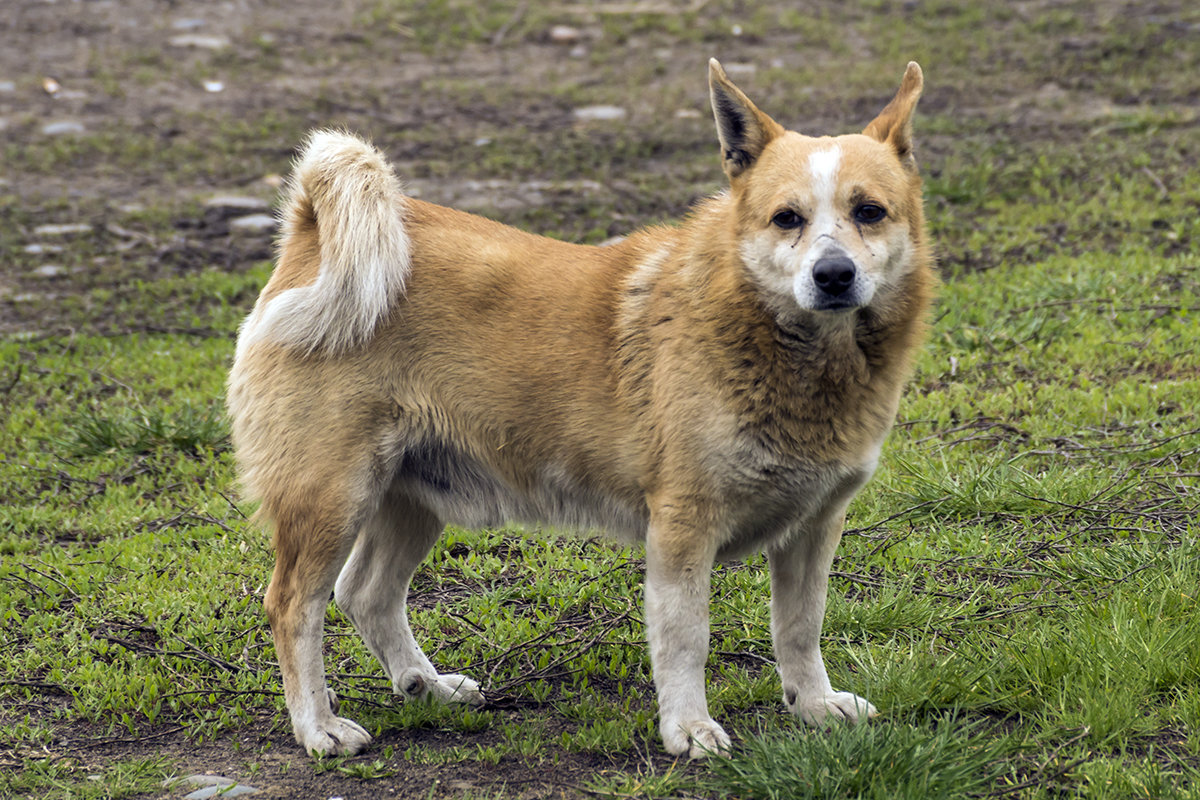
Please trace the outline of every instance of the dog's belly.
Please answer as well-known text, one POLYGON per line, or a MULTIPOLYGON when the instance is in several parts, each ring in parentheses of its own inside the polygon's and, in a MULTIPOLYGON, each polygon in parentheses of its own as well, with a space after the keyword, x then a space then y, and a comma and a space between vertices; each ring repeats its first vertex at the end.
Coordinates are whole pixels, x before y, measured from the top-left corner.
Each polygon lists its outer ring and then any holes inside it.
POLYGON ((503 476, 476 458, 442 442, 426 441, 407 446, 398 467, 394 484, 436 513, 444 522, 468 528, 498 527, 508 522, 541 523, 581 530, 600 529, 622 539, 642 541, 648 522, 648 513, 644 504, 638 506, 573 477, 563 468, 551 465, 539 465, 518 480, 503 476))

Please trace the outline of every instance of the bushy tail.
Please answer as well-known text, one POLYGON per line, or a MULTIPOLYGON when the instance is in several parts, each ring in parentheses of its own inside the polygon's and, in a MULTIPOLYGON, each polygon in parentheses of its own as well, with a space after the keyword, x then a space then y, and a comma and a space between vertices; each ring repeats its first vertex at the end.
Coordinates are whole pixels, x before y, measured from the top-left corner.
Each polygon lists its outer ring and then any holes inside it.
POLYGON ((303 252, 306 243, 319 252, 319 270, 315 282, 282 291, 255 310, 244 326, 238 349, 260 338, 310 351, 343 352, 365 341, 403 293, 410 267, 409 242, 404 223, 404 204, 401 184, 382 154, 363 140, 344 132, 318 131, 311 134, 293 170, 282 207, 281 262, 278 269, 285 269, 289 251, 303 252))

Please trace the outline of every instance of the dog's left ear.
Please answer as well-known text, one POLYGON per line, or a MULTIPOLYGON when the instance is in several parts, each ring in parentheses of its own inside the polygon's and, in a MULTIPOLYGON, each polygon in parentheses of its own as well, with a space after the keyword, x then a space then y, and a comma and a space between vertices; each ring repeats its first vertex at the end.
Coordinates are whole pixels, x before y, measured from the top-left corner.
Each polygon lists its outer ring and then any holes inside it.
POLYGON ((904 165, 911 169, 916 169, 916 162, 913 153, 912 126, 912 117, 923 87, 923 75, 920 66, 914 61, 908 64, 900 87, 896 95, 872 122, 868 124, 862 133, 877 140, 891 145, 904 165))
POLYGON ((723 165, 728 176, 732 179, 746 171, 760 155, 770 141, 785 131, 781 126, 757 108, 738 87, 733 84, 718 61, 713 57, 709 62, 709 81, 711 101, 722 151, 723 165))

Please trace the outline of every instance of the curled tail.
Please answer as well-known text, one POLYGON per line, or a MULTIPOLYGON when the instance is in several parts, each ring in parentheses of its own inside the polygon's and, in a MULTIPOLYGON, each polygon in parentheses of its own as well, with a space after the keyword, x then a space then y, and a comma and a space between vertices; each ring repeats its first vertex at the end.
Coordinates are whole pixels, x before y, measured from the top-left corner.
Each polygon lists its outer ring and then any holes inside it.
POLYGON ((356 136, 336 131, 318 131, 311 134, 297 161, 283 199, 279 262, 276 271, 240 333, 238 351, 261 339, 308 351, 343 352, 366 341, 404 291, 410 267, 409 242, 404 223, 404 197, 399 180, 380 152, 356 136), (316 261, 316 280, 305 279, 316 261))

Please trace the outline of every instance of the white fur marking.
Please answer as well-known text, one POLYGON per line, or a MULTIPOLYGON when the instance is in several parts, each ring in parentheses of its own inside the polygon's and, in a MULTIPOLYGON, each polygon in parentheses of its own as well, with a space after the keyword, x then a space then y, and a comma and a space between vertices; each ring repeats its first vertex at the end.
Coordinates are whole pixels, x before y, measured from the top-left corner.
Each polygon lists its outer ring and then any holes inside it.
POLYGON ((266 303, 259 302, 242 327, 237 348, 239 358, 251 344, 266 339, 312 351, 320 346, 332 352, 342 352, 365 341, 403 293, 410 266, 410 245, 403 219, 404 206, 401 186, 382 154, 362 140, 344 133, 324 131, 314 133, 294 169, 284 210, 283 240, 298 234, 308 212, 314 216, 319 234, 321 263, 316 281, 309 285, 285 290, 266 303))
POLYGON ((822 208, 832 205, 842 156, 842 152, 839 146, 835 145, 829 148, 811 153, 808 160, 813 182, 813 190, 818 206, 822 208))

